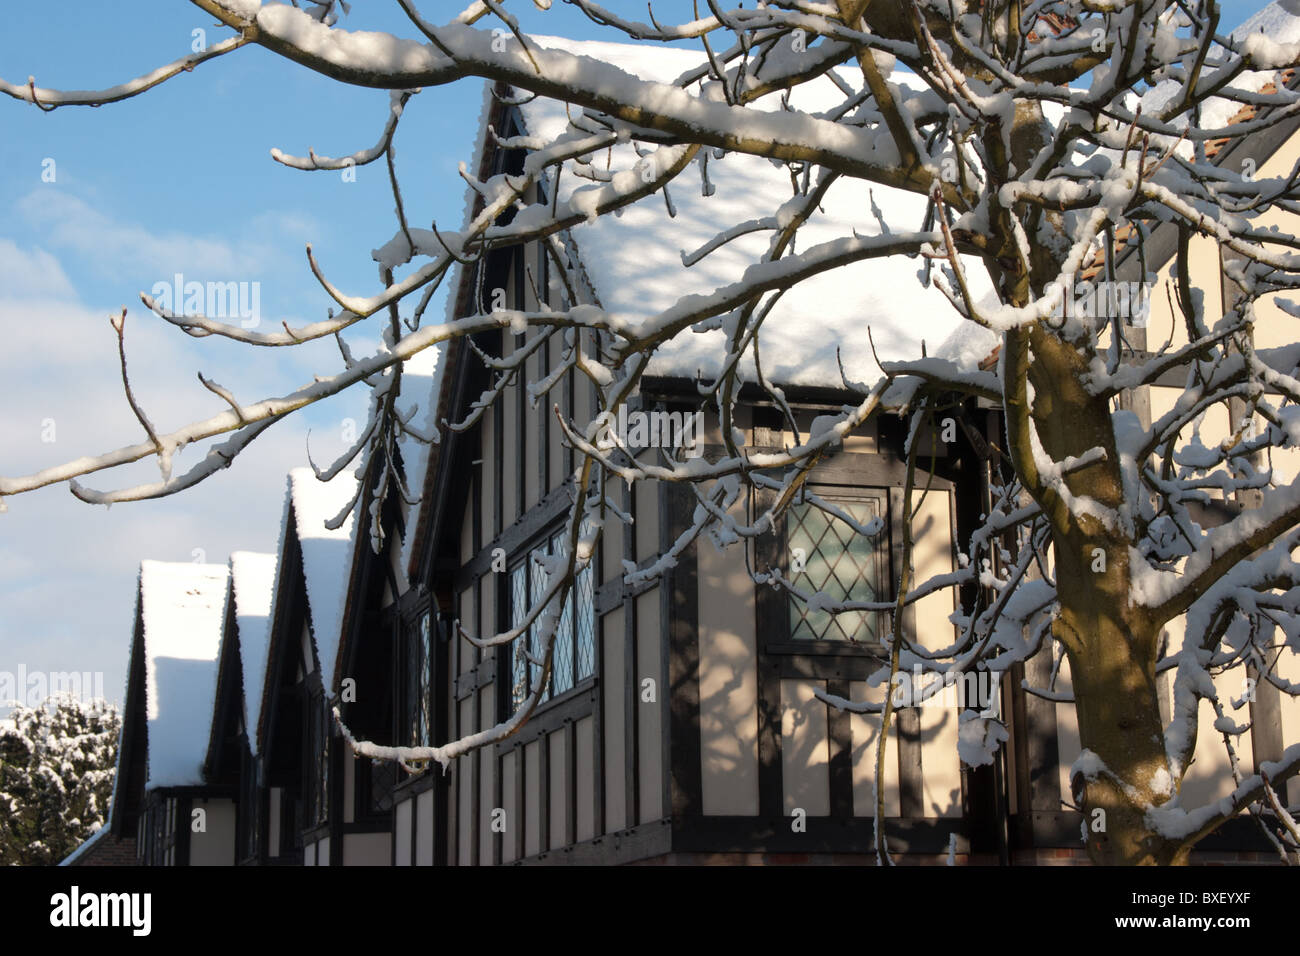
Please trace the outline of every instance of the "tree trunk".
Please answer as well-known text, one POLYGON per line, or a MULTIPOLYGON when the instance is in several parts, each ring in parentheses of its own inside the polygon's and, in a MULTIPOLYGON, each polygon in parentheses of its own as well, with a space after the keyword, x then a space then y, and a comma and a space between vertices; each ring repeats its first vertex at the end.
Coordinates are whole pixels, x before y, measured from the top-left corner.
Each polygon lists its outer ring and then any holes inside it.
POLYGON ((1100 766, 1083 767, 1071 784, 1077 804, 1083 809, 1089 855, 1096 864, 1159 865, 1186 863, 1187 850, 1153 832, 1145 821, 1145 807, 1166 802, 1178 787, 1168 770, 1155 673, 1160 627, 1143 608, 1131 604, 1130 537, 1125 516, 1132 513, 1125 498, 1108 399, 1093 397, 1081 385, 1084 361, 1077 350, 1038 329, 1029 336, 1035 359, 1027 374, 1034 387, 1032 424, 1051 460, 1059 463, 1101 447, 1106 458, 1065 475, 1064 489, 1042 488, 1039 499, 1052 524, 1057 592, 1061 609, 1053 633, 1066 649, 1071 671, 1081 745, 1100 759, 1100 766))
MULTIPOLYGON (((1175 794, 1181 781, 1170 779, 1155 674, 1160 628, 1144 609, 1131 606, 1130 549, 1136 505, 1126 501, 1109 398, 1092 395, 1084 385, 1090 374, 1086 334, 1074 343, 1037 325, 1005 334, 1003 346, 1004 405, 1009 453, 1018 474, 1050 522, 1060 614, 1052 626, 1069 659, 1082 746, 1098 758, 1071 782, 1085 821, 1087 847, 1093 863, 1148 865, 1186 864, 1188 849, 1155 833, 1146 823, 1144 806, 1163 804, 1175 794), (1041 474, 1032 446, 1035 433, 1048 457, 1057 465, 1101 449, 1106 457, 1062 475, 1041 474)), ((1062 275, 1062 251, 1069 240, 1062 215, 1047 208, 1016 211, 995 207, 992 219, 995 242, 986 262, 1004 300, 1022 306, 1062 275), (1028 252, 1028 272, 1021 266, 1011 219, 1021 214, 1025 235, 1036 237, 1028 252)), ((1017 100, 1009 136, 994 122, 983 140, 997 182, 1009 182, 1051 143, 1052 129, 1036 103, 1017 100)), ((842 13, 866 12, 876 32, 902 29, 902 23, 889 22, 896 5, 863 3, 860 7, 842 0, 842 13)))
POLYGON ((1175 784, 1169 777, 1156 689, 1154 655, 1145 650, 1158 635, 1140 632, 1144 623, 1125 612, 1129 609, 1096 600, 1086 579, 1072 581, 1064 575, 1057 579, 1062 611, 1054 627, 1067 650, 1082 746, 1096 755, 1108 773, 1079 772, 1071 781, 1076 803, 1083 809, 1088 851, 1093 863, 1113 865, 1166 865, 1187 863, 1187 849, 1154 833, 1147 825, 1142 807, 1167 801, 1175 784))

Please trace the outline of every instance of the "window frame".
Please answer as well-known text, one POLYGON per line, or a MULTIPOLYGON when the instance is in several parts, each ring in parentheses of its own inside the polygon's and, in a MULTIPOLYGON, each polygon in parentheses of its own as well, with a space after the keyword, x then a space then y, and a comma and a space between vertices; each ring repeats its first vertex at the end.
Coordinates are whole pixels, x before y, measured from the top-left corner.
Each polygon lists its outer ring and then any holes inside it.
POLYGON ((403 781, 400 767, 395 761, 377 761, 366 759, 355 761, 353 823, 388 821, 396 804, 398 788, 403 781), (391 779, 386 780, 375 772, 381 768, 381 774, 392 774, 391 779))
MULTIPOLYGON (((578 572, 561 614, 561 628, 567 618, 569 635, 568 684, 559 690, 555 689, 557 670, 554 654, 548 688, 535 709, 534 715, 587 691, 594 685, 599 668, 598 636, 599 622, 595 604, 597 553, 593 555, 586 567, 578 572), (585 673, 579 671, 580 649, 579 595, 586 589, 586 611, 590 652, 585 673)), ((552 547, 563 541, 567 526, 567 514, 559 521, 553 522, 522 545, 508 558, 501 582, 503 618, 515 627, 514 581, 516 573, 523 570, 528 591, 528 607, 534 600, 532 586, 540 583, 540 569, 533 563, 533 557, 543 547, 547 556, 553 555, 552 547)), ((498 677, 502 691, 498 696, 499 719, 507 719, 516 713, 532 684, 535 664, 527 663, 528 683, 520 699, 515 696, 515 649, 533 640, 534 626, 527 632, 501 648, 498 658, 498 677)), ((555 651, 559 652, 562 635, 557 628, 555 651)))
POLYGON ((433 730, 433 678, 432 669, 435 637, 432 608, 424 607, 403 624, 404 643, 402 665, 403 688, 402 705, 402 737, 404 746, 416 747, 431 746, 433 730))
MULTIPOLYGON (((849 504, 868 501, 876 503, 877 515, 885 524, 876 538, 876 546, 873 550, 878 576, 878 593, 886 596, 893 593, 896 579, 893 544, 895 500, 894 489, 875 486, 834 484, 826 482, 808 481, 808 490, 832 504, 849 504)), ((886 650, 881 641, 857 641, 835 638, 795 638, 791 624, 791 611, 799 599, 782 587, 780 594, 783 612, 780 629, 773 627, 765 649, 770 652, 803 655, 830 655, 859 654, 879 658, 886 650)), ((777 567, 790 580, 790 525, 791 513, 789 507, 781 517, 776 542, 777 567)), ((883 617, 886 612, 869 612, 879 616, 881 625, 887 628, 888 624, 883 617)))
POLYGON ((155 791, 149 795, 141 817, 144 827, 138 827, 138 831, 143 833, 145 845, 138 849, 138 857, 145 866, 168 866, 175 865, 180 842, 177 830, 179 818, 179 800, 176 796, 160 794, 155 791))
POLYGON ((265 815, 264 792, 258 780, 258 761, 246 751, 241 758, 243 769, 241 776, 237 823, 238 857, 240 861, 257 861, 261 859, 264 840, 262 835, 261 828, 265 815))
MULTIPOLYGON (((866 681, 889 665, 884 647, 837 640, 814 641, 791 639, 786 589, 756 582, 754 588, 758 684, 759 816, 778 817, 785 813, 783 717, 787 702, 784 685, 788 681, 821 684, 829 694, 853 700, 854 683, 866 681)), ((886 419, 879 421, 875 443, 862 450, 840 450, 818 463, 808 476, 808 489, 831 501, 873 492, 888 501, 880 543, 886 599, 895 592, 903 563, 903 523, 909 511, 905 502, 908 466, 904 448, 905 430, 886 419)), ((855 818, 852 753, 854 738, 851 713, 827 706, 829 818, 847 821, 855 818)), ((901 817, 925 820, 925 794, 921 768, 922 733, 919 708, 896 709, 897 739, 896 753, 901 817)), ((950 459, 939 459, 916 466, 914 494, 940 492, 947 495, 954 563, 957 557, 959 491, 950 459)), ((772 530, 753 539, 754 569, 787 568, 785 521, 779 521, 772 530)), ((776 503, 778 491, 760 487, 751 495, 751 518, 762 514, 776 503)), ((916 604, 905 607, 900 624, 906 634, 917 634, 916 604)), ((755 413, 756 435, 761 421, 767 422, 769 435, 780 430, 780 419, 772 412, 755 413)), ((795 407, 814 415, 823 408, 795 407)))
POLYGON ((304 781, 304 788, 299 811, 301 819, 298 827, 302 830, 312 830, 329 822, 330 802, 332 735, 332 722, 328 700, 322 687, 314 687, 306 696, 307 702, 304 781))
MULTIPOLYGON (((399 746, 432 746, 435 734, 437 683, 437 656, 440 644, 446 640, 445 622, 429 597, 395 615, 392 622, 394 647, 392 675, 392 716, 394 739, 399 746), (423 695, 423 734, 417 739, 415 733, 418 708, 416 700, 423 695), (421 632, 426 621, 427 639, 421 632)), ((362 790, 361 774, 357 774, 354 811, 360 819, 363 803, 376 818, 385 818, 395 803, 395 793, 407 782, 423 777, 428 769, 428 765, 399 773, 389 787, 390 810, 372 809, 370 783, 362 790)))

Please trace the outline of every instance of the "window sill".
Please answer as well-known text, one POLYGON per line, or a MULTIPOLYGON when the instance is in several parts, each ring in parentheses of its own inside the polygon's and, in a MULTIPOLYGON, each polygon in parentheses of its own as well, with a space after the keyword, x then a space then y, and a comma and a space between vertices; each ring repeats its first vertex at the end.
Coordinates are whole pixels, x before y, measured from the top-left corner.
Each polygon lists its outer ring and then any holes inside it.
POLYGON ((434 786, 437 776, 429 767, 417 774, 408 774, 406 778, 395 785, 392 790, 394 807, 400 802, 410 799, 434 786))
POLYGON ((884 645, 879 643, 860 643, 832 640, 805 640, 797 641, 787 640, 770 642, 765 647, 765 652, 772 654, 822 656, 885 657, 889 653, 884 645))
POLYGON ((558 695, 553 696, 538 705, 530 719, 534 719, 543 713, 553 708, 558 708, 577 698, 584 696, 594 690, 596 683, 596 677, 592 675, 581 680, 573 687, 558 695))
POLYGON ((328 822, 324 822, 303 830, 301 832, 302 839, 304 843, 317 841, 322 838, 330 835, 330 827, 328 822))
POLYGON ((578 721, 594 713, 598 700, 598 680, 594 675, 585 679, 572 689, 557 697, 553 697, 538 707, 515 735, 496 744, 496 755, 506 754, 521 746, 578 721))

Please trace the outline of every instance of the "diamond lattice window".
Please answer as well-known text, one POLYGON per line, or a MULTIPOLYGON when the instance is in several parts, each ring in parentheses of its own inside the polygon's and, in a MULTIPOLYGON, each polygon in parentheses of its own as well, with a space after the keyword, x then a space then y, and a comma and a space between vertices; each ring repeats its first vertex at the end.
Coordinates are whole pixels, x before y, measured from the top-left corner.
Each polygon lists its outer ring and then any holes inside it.
POLYGON ((398 764, 388 761, 369 761, 368 809, 372 815, 381 815, 389 812, 393 805, 393 789, 397 782, 398 764))
MULTIPOLYGON (((787 519, 788 576, 796 588, 808 595, 821 591, 834 601, 880 601, 885 590, 883 557, 880 542, 858 532, 848 523, 810 503, 791 505, 787 519)), ((789 600, 790 632, 794 640, 825 640, 871 642, 878 640, 882 614, 875 611, 849 611, 833 614, 829 611, 810 607, 807 603, 792 595, 789 600)), ((874 499, 849 501, 838 500, 833 503, 864 527, 880 515, 880 503, 874 499)))
MULTIPOLYGON (((560 615, 554 639, 551 674, 540 698, 541 703, 568 691, 593 674, 595 665, 594 589, 591 564, 578 573, 560 615)), ((565 548, 565 533, 561 530, 535 548, 510 571, 510 615, 512 627, 521 626, 530 608, 544 596, 548 580, 541 562, 548 557, 563 555, 565 548)), ((541 661, 544 652, 540 620, 534 620, 527 633, 512 641, 510 652, 511 711, 518 709, 537 680, 541 665, 527 660, 541 661)))
MULTIPOLYGON (((517 710, 529 693, 529 670, 527 662, 526 644, 524 637, 520 636, 510 644, 510 670, 511 710, 517 710)), ((525 619, 529 603, 529 594, 527 568, 523 562, 511 569, 510 578, 510 590, 511 624, 512 628, 519 627, 525 619)))
POLYGON ((432 728, 431 711, 433 638, 431 613, 426 611, 406 633, 405 659, 404 663, 406 683, 404 694, 405 699, 406 745, 416 747, 431 745, 432 728))
POLYGON ((427 611, 420 617, 417 634, 418 645, 416 653, 418 670, 417 695, 414 708, 414 735, 413 746, 428 746, 431 742, 431 689, 432 651, 431 614, 427 611))
POLYGON ((331 732, 331 713, 328 701, 322 692, 315 692, 309 699, 307 721, 309 744, 307 767, 306 800, 304 804, 304 823, 308 826, 326 822, 328 814, 329 774, 329 751, 331 732))

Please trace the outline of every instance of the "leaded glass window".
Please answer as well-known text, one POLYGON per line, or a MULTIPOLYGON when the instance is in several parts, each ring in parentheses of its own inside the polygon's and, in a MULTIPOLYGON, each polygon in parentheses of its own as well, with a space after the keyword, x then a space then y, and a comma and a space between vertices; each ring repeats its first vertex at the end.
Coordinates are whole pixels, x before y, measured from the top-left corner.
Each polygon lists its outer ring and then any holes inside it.
POLYGON ((320 701, 319 718, 318 758, 320 769, 318 777, 317 804, 317 820, 323 822, 328 818, 328 800, 330 781, 330 747, 332 720, 331 708, 327 697, 322 693, 320 701))
MULTIPOLYGON (((546 589, 547 576, 541 560, 551 552, 549 546, 534 549, 528 562, 529 594, 529 606, 541 599, 546 589)), ((539 617, 530 627, 528 633, 529 654, 533 662, 541 661, 544 653, 541 621, 539 617)), ((535 686, 541 669, 540 663, 531 663, 529 671, 529 687, 535 686)), ((554 684, 554 673, 551 680, 541 694, 540 702, 544 703, 551 695, 551 689, 554 684)), ((560 637, 557 632, 557 644, 560 637)))
MULTIPOLYGON (((510 666, 511 708, 512 712, 518 708, 529 693, 530 671, 527 659, 527 645, 522 635, 514 639, 510 646, 510 666)), ((522 562, 510 570, 510 590, 511 624, 512 628, 519 627, 524 621, 529 604, 528 571, 526 562, 522 562)))
POLYGON ((393 789, 397 782, 398 765, 394 762, 386 761, 366 761, 367 771, 366 803, 368 815, 381 816, 388 813, 393 807, 393 789))
POLYGON ((592 676, 595 668, 595 635, 594 590, 592 567, 589 565, 577 575, 570 601, 576 611, 572 616, 575 638, 575 655, 576 681, 580 682, 592 676))
MULTIPOLYGON (((790 506, 786 522, 788 577, 795 588, 808 595, 822 592, 833 601, 880 601, 886 589, 884 558, 881 541, 860 533, 839 517, 811 503, 806 502, 790 506)), ((794 595, 789 596, 789 621, 791 638, 795 640, 829 640, 867 643, 879 640, 882 619, 879 611, 845 611, 837 614, 812 606, 794 595)), ((851 517, 858 525, 866 526, 880 516, 881 502, 874 498, 836 499, 832 503, 851 517)))
POLYGON ((407 745, 412 747, 429 746, 431 742, 431 716, 430 712, 432 653, 431 612, 425 611, 420 617, 415 627, 409 634, 407 656, 407 745))
POLYGON ((304 806, 304 822, 306 826, 312 826, 326 821, 328 813, 329 771, 329 751, 332 718, 328 701, 323 692, 316 692, 310 698, 308 720, 308 773, 306 795, 304 806))
MULTIPOLYGON (((566 692, 594 674, 595 661, 594 590, 591 563, 579 571, 561 612, 554 637, 551 674, 540 696, 539 704, 566 692)), ((526 557, 511 568, 509 576, 510 618, 512 627, 521 626, 530 608, 544 596, 547 583, 543 560, 565 553, 565 533, 562 529, 531 550, 526 557)), ((517 710, 527 697, 539 674, 544 653, 540 616, 528 627, 528 632, 512 641, 510 652, 511 711, 517 710)))
POLYGON ((260 790, 258 786, 255 759, 246 753, 242 759, 242 788, 239 818, 242 834, 241 846, 243 859, 251 859, 257 857, 259 850, 261 811, 260 790))
POLYGON ((174 865, 177 831, 179 822, 176 798, 161 798, 154 795, 143 812, 144 824, 142 830, 147 835, 148 843, 141 855, 144 862, 148 865, 161 866, 174 865))

